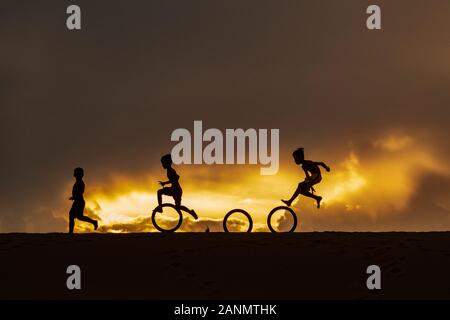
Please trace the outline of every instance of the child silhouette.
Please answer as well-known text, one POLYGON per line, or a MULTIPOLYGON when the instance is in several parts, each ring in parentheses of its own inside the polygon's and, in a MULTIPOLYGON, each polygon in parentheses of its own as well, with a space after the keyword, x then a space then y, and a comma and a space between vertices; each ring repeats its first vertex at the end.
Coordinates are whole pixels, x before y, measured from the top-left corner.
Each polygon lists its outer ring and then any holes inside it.
POLYGON ((167 170, 167 175, 168 181, 159 181, 159 184, 164 188, 157 190, 158 207, 154 210, 157 212, 163 212, 161 207, 162 203, 162 195, 165 195, 173 197, 175 204, 176 208, 182 210, 195 214, 194 210, 191 210, 186 207, 181 205, 182 191, 181 186, 179 182, 179 176, 176 171, 172 167, 172 159, 170 154, 167 154, 161 157, 161 163, 163 168, 167 170), (170 187, 166 187, 164 186, 170 183, 170 187))
POLYGON ((74 228, 75 224, 75 219, 76 219, 90 223, 94 226, 94 229, 97 230, 98 226, 98 222, 95 220, 88 217, 84 216, 84 212, 85 202, 83 195, 85 189, 85 185, 82 179, 84 175, 84 170, 78 167, 74 169, 73 177, 77 180, 73 186, 72 193, 72 197, 69 198, 69 200, 73 200, 73 203, 69 213, 69 233, 73 233, 74 228))
POLYGON ((319 166, 322 166, 329 173, 330 169, 325 163, 321 162, 316 162, 304 159, 304 148, 300 148, 296 150, 292 154, 296 164, 301 164, 306 176, 305 180, 299 184, 296 190, 292 196, 289 200, 282 200, 287 206, 291 206, 292 203, 300 194, 311 198, 315 199, 317 203, 317 208, 320 208, 320 203, 323 197, 314 195, 315 190, 313 186, 318 183, 322 180, 321 173, 319 166))

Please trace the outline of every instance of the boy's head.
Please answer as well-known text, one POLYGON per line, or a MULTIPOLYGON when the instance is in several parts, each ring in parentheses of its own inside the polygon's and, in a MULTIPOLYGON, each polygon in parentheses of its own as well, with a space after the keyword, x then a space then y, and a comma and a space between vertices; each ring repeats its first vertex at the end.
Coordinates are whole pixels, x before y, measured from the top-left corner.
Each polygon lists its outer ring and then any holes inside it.
POLYGON ((161 162, 164 169, 165 169, 169 168, 172 164, 172 161, 171 154, 167 154, 161 157, 161 162))
POLYGON ((296 164, 301 164, 304 160, 304 148, 298 148, 292 154, 296 164))
POLYGON ((74 169, 74 171, 73 176, 77 179, 82 179, 84 175, 84 170, 82 168, 78 167, 74 169))

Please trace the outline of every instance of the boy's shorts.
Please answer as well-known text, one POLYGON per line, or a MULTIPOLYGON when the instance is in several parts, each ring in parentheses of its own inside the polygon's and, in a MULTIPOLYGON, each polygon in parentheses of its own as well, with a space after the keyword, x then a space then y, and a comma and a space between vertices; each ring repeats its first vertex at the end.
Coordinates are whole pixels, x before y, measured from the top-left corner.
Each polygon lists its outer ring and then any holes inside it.
POLYGON ((83 215, 84 210, 85 206, 85 201, 83 200, 75 200, 73 203, 69 213, 69 217, 72 219, 80 217, 84 216, 83 215))
POLYGON ((314 185, 320 183, 322 179, 320 175, 316 174, 315 175, 311 175, 310 177, 305 179, 304 181, 299 184, 302 184, 306 189, 307 187, 307 190, 311 189, 314 185))
POLYGON ((164 187, 163 189, 162 187, 163 193, 164 194, 173 197, 176 203, 181 203, 182 193, 182 192, 180 189, 172 187, 164 187))

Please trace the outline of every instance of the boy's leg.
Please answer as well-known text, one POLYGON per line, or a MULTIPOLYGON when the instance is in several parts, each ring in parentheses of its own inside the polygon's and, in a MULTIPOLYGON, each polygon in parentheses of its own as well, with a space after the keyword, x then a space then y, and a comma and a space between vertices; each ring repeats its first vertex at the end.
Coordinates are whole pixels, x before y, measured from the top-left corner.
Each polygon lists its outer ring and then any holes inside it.
POLYGON ((69 218, 69 234, 72 234, 74 229, 75 222, 75 218, 71 216, 69 218))
POLYGON ((295 199, 300 195, 302 191, 305 187, 305 186, 304 182, 300 182, 302 183, 299 183, 297 188, 292 196, 289 200, 281 200, 288 206, 290 206, 295 199))
POLYGON ((76 212, 75 216, 78 220, 82 221, 87 222, 93 225, 95 230, 97 230, 98 226, 98 222, 95 220, 83 215, 84 211, 85 205, 84 199, 82 202, 80 202, 75 211, 76 212))
POLYGON ((162 203, 162 199, 163 189, 159 189, 157 192, 157 197, 158 205, 159 207, 162 203))
POLYGON ((179 190, 174 188, 175 189, 172 189, 170 194, 173 198, 175 203, 175 206, 179 209, 187 211, 190 211, 186 207, 181 205, 182 195, 182 191, 179 190))
POLYGON ((161 189, 160 189, 157 191, 158 205, 161 205, 162 203, 162 195, 173 196, 173 191, 171 187, 165 187, 161 189))
POLYGON ((182 208, 181 203, 181 198, 176 196, 172 197, 174 198, 175 205, 177 209, 179 209, 183 210, 185 208, 187 208, 183 206, 184 208, 182 208))
POLYGON ((312 187, 304 182, 300 182, 298 186, 292 197, 288 200, 281 200, 289 207, 292 203, 300 194, 314 199, 317 203, 317 207, 320 208, 320 203, 322 199, 322 197, 315 195, 308 190, 312 187))
POLYGON ((308 189, 302 189, 299 193, 307 197, 313 198, 317 203, 317 208, 320 208, 320 203, 322 199, 322 197, 321 196, 317 196, 310 192, 308 186, 308 189))
POLYGON ((192 215, 193 215, 196 220, 198 218, 196 212, 192 209, 190 209, 183 205, 181 205, 181 195, 179 195, 177 194, 174 198, 175 204, 177 208, 178 209, 182 211, 188 212, 192 215))
POLYGON ((157 191, 157 195, 158 205, 156 212, 162 212, 162 210, 160 207, 162 204, 162 195, 167 195, 171 196, 172 195, 172 191, 170 187, 167 187, 160 189, 157 191))
POLYGON ((73 204, 69 212, 69 234, 72 234, 74 231, 75 222, 76 214, 76 208, 73 204))
POLYGON ((84 216, 81 216, 77 217, 78 220, 90 223, 94 226, 95 229, 97 229, 98 223, 97 221, 88 217, 83 215, 84 216))

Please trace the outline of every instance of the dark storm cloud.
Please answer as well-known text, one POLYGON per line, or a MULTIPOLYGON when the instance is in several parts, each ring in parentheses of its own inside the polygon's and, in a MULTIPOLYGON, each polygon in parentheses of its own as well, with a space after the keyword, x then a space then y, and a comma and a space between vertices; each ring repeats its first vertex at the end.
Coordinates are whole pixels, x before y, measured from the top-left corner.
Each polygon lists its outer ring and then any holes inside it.
POLYGON ((160 155, 171 150, 169 139, 172 130, 181 127, 191 129, 193 119, 203 120, 206 127, 231 128, 239 127, 280 128, 282 152, 288 153, 299 144, 308 147, 312 154, 324 155, 332 159, 342 157, 348 144, 368 139, 392 128, 428 135, 426 142, 439 150, 441 157, 448 160, 449 148, 447 144, 450 95, 448 89, 450 65, 448 58, 450 21, 447 16, 450 5, 440 1, 413 1, 379 2, 383 10, 383 31, 371 33, 365 29, 365 1, 136 1, 81 1, 83 28, 79 33, 65 30, 65 10, 70 1, 2 1, 0 13, 0 102, 2 159, 0 163, 1 231, 46 230, 61 230, 62 225, 55 210, 67 210, 72 170, 76 166, 84 166, 89 181, 105 181, 114 173, 137 175, 158 165, 160 155))

